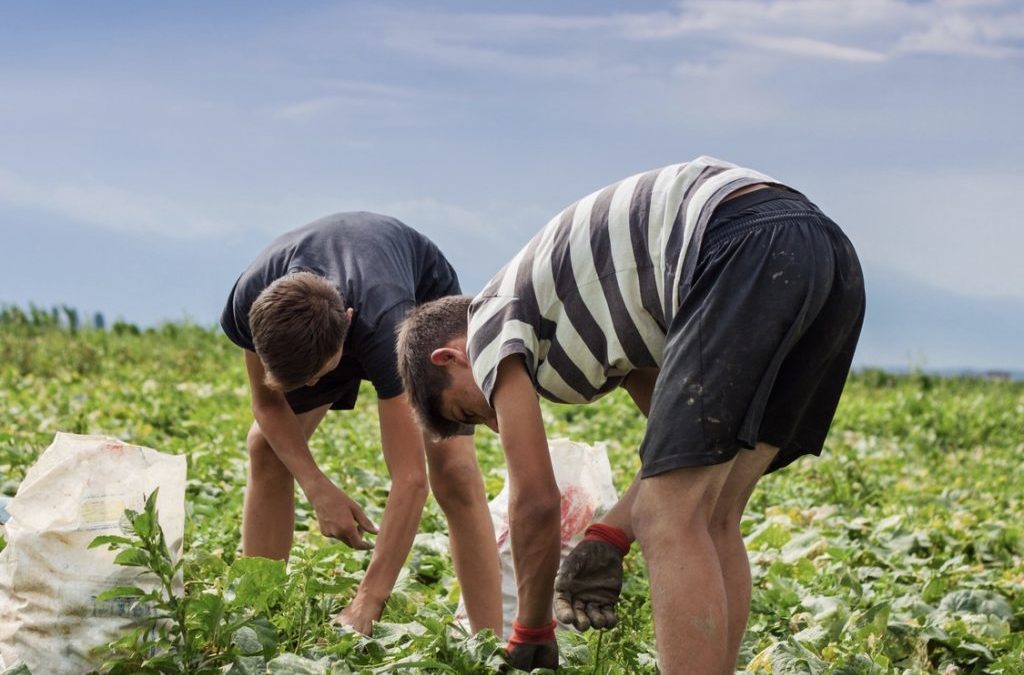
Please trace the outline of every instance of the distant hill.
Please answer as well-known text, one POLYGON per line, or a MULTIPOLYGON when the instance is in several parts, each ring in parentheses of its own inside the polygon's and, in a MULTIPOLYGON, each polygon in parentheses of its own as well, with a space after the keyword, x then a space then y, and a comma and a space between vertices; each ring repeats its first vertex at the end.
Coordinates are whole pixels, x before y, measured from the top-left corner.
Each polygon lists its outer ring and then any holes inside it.
POLYGON ((868 297, 868 307, 864 328, 855 361, 857 366, 875 366, 898 370, 912 368, 949 373, 962 372, 1004 371, 1020 379, 1024 374, 1024 298, 974 297, 955 293, 929 285, 891 269, 865 265, 865 275, 868 297))

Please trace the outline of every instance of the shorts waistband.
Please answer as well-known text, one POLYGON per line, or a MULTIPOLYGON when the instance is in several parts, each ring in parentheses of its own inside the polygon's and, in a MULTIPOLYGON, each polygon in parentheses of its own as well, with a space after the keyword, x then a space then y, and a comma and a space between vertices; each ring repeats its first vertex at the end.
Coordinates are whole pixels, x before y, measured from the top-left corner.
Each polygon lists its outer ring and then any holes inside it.
POLYGON ((771 221, 785 220, 810 214, 822 216, 820 211, 804 194, 779 186, 770 186, 739 196, 718 206, 709 220, 702 243, 702 250, 710 245, 732 237, 771 221))
POLYGON ((763 203, 780 199, 792 200, 808 204, 812 203, 803 194, 791 189, 776 185, 769 186, 747 193, 719 204, 711 216, 712 220, 732 219, 739 215, 744 210, 755 207, 763 203))

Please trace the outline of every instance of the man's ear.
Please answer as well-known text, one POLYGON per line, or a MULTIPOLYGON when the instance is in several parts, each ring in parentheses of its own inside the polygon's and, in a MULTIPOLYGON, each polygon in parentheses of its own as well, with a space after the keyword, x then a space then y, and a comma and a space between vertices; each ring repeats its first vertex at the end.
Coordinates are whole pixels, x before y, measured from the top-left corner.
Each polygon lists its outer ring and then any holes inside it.
POLYGON ((457 349, 449 347, 443 347, 434 350, 430 355, 430 360, 433 365, 444 367, 454 363, 459 364, 464 358, 463 353, 457 349))

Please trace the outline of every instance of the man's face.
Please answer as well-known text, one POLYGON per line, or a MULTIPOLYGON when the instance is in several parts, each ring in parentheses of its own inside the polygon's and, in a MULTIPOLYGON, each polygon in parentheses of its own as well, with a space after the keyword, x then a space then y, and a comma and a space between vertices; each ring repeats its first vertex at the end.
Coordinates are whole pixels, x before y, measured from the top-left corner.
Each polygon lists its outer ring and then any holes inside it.
POLYGON ((496 432, 498 431, 496 415, 474 380, 470 367, 462 363, 453 363, 448 366, 452 381, 449 387, 442 392, 440 411, 441 415, 447 419, 465 425, 484 424, 496 432))
MULTIPOLYGON (((306 386, 314 386, 323 376, 337 368, 342 357, 343 344, 337 352, 306 384, 306 386)), ((354 313, 353 307, 346 310, 346 318, 348 323, 351 324, 354 313)))
POLYGON ((337 368, 340 362, 342 355, 342 350, 340 347, 338 351, 306 384, 306 386, 314 386, 323 376, 337 368))

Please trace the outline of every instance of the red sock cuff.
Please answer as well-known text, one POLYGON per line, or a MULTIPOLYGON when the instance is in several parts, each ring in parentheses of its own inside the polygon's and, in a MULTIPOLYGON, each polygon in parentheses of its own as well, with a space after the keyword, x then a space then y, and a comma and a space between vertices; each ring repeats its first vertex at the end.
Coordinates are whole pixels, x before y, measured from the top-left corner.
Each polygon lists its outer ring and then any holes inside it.
POLYGON ((527 627, 514 620, 512 635, 509 640, 509 644, 537 644, 555 641, 555 633, 556 621, 552 620, 548 625, 537 627, 527 627))
POLYGON ((587 527, 585 531, 584 541, 593 540, 600 540, 615 546, 624 556, 629 552, 631 544, 625 532, 616 527, 601 523, 595 523, 587 527))

